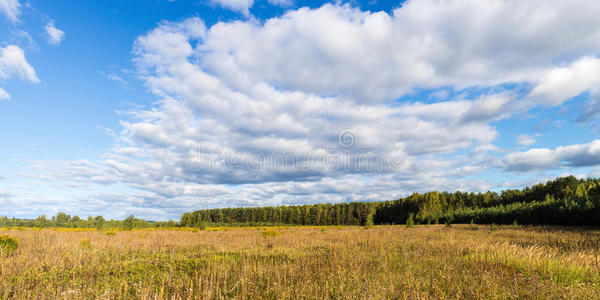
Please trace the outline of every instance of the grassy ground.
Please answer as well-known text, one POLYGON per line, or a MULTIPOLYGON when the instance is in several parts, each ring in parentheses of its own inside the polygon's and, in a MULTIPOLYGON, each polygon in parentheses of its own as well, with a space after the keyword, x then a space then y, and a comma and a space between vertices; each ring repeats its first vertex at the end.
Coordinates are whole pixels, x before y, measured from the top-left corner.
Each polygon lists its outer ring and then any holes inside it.
POLYGON ((491 232, 489 226, 455 225, 451 228, 440 225, 409 227, 400 226, 380 226, 369 229, 358 227, 299 227, 214 229, 203 231, 145 230, 114 233, 88 231, 13 229, 0 231, 0 235, 10 235, 20 239, 19 249, 9 254, 0 254, 0 298, 143 298, 147 299, 268 298, 352 299, 357 298, 395 299, 462 298, 600 298, 600 264, 598 256, 599 231, 568 229, 553 227, 501 227, 491 232))

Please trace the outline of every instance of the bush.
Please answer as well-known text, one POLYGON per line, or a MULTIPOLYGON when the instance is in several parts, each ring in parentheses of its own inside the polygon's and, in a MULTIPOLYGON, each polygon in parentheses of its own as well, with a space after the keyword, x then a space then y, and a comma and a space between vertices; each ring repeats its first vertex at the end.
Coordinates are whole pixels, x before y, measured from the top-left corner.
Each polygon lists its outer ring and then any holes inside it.
POLYGON ((414 227, 415 225, 414 218, 414 214, 410 213, 408 217, 406 222, 406 226, 409 227, 414 227))
POLYGON ((490 231, 494 232, 495 231, 498 229, 495 223, 491 223, 490 226, 490 231))
POLYGON ((104 233, 108 236, 115 236, 116 234, 117 233, 113 231, 109 231, 104 233))
POLYGON ((367 218, 364 225, 366 229, 372 228, 374 225, 373 214, 369 214, 367 217, 367 218))
POLYGON ((201 230, 206 230, 207 226, 205 222, 199 222, 198 224, 198 228, 201 230))
POLYGON ((0 253, 4 254, 5 253, 10 253, 14 251, 18 248, 19 244, 19 240, 17 238, 6 235, 1 235, 0 238, 0 253))

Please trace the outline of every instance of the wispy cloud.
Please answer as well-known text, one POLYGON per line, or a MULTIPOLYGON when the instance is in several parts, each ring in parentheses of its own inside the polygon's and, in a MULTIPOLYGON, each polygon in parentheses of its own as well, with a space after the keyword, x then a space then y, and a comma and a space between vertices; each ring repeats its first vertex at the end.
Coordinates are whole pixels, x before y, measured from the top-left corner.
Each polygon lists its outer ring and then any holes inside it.
POLYGON ((9 45, 3 48, 0 47, 0 79, 4 79, 9 78, 15 76, 27 80, 38 84, 39 80, 34 69, 27 61, 25 57, 24 51, 19 47, 15 45, 9 45))
POLYGON ((44 26, 47 36, 47 40, 49 44, 54 45, 58 45, 64 40, 65 36, 65 32, 55 27, 54 23, 53 22, 49 22, 44 26))
POLYGON ((19 18, 20 11, 21 5, 19 1, 17 0, 0 0, 0 13, 4 15, 8 20, 14 23, 18 22, 19 18))

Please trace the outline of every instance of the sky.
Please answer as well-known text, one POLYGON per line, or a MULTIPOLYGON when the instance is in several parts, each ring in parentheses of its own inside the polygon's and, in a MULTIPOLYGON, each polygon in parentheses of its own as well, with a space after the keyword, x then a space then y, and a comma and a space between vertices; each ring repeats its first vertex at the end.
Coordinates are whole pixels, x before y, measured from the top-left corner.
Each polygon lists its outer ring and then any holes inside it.
POLYGON ((412 193, 433 190, 486 192, 522 187, 561 176, 600 177, 600 18, 600 2, 583 0, 471 0, 345 1, 255 0, 47 1, 0 0, 0 215, 27 218, 64 212, 78 216, 98 215, 118 219, 131 215, 152 220, 178 219, 183 212, 209 208, 392 200, 412 193))

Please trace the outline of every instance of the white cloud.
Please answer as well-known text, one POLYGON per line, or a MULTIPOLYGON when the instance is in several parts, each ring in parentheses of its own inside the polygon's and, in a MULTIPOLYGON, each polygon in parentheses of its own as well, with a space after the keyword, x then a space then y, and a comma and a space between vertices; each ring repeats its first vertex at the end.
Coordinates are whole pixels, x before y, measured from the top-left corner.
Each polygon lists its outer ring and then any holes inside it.
POLYGON ((20 9, 21 5, 18 0, 0 0, 0 13, 4 14, 5 17, 9 20, 14 23, 18 21, 18 18, 20 13, 20 9))
POLYGON ((293 0, 268 0, 268 3, 275 6, 286 7, 290 7, 295 5, 295 1, 293 0))
POLYGON ((109 73, 105 75, 108 79, 116 82, 119 83, 122 88, 127 89, 128 89, 130 84, 129 83, 127 80, 120 76, 116 74, 112 73, 109 73))
POLYGON ((50 22, 45 25, 45 30, 47 34, 47 39, 49 44, 53 45, 57 45, 61 43, 65 37, 65 32, 55 27, 54 22, 50 22))
POLYGON ((600 59, 593 57, 583 57, 567 66, 554 68, 546 72, 531 92, 529 96, 539 102, 551 106, 558 105, 568 99, 578 95, 592 88, 600 85, 600 59))
POLYGON ((10 96, 4 89, 0 88, 0 101, 5 100, 9 100, 10 98, 10 96))
POLYGON ((519 145, 528 146, 533 145, 535 142, 535 136, 523 134, 517 136, 517 142, 519 145))
POLYGON ((541 148, 532 149, 524 152, 518 152, 509 154, 503 161, 505 165, 505 169, 512 171, 528 171, 555 168, 562 165, 572 167, 584 167, 600 165, 600 140, 595 140, 590 143, 556 147, 555 149, 541 148))
POLYGON ((558 58, 595 55, 600 45, 600 29, 596 17, 600 10, 600 4, 583 1, 570 2, 558 1, 489 1, 461 0, 449 1, 421 0, 409 1, 389 15, 384 12, 363 12, 348 6, 326 5, 318 9, 301 8, 261 23, 251 22, 220 23, 212 27, 203 43, 203 66, 212 73, 233 84, 252 84, 262 81, 285 89, 300 90, 322 96, 340 95, 363 101, 389 101, 417 88, 484 86, 523 81, 536 82, 558 58))
POLYGON ((250 14, 249 9, 253 6, 254 2, 254 0, 211 0, 212 3, 220 6, 224 8, 229 9, 233 11, 241 13, 247 16, 250 14))
POLYGON ((16 76, 21 78, 35 83, 39 82, 35 71, 27 61, 24 54, 23 50, 19 47, 14 45, 9 45, 3 48, 0 47, 0 79, 4 78, 4 79, 16 76))

